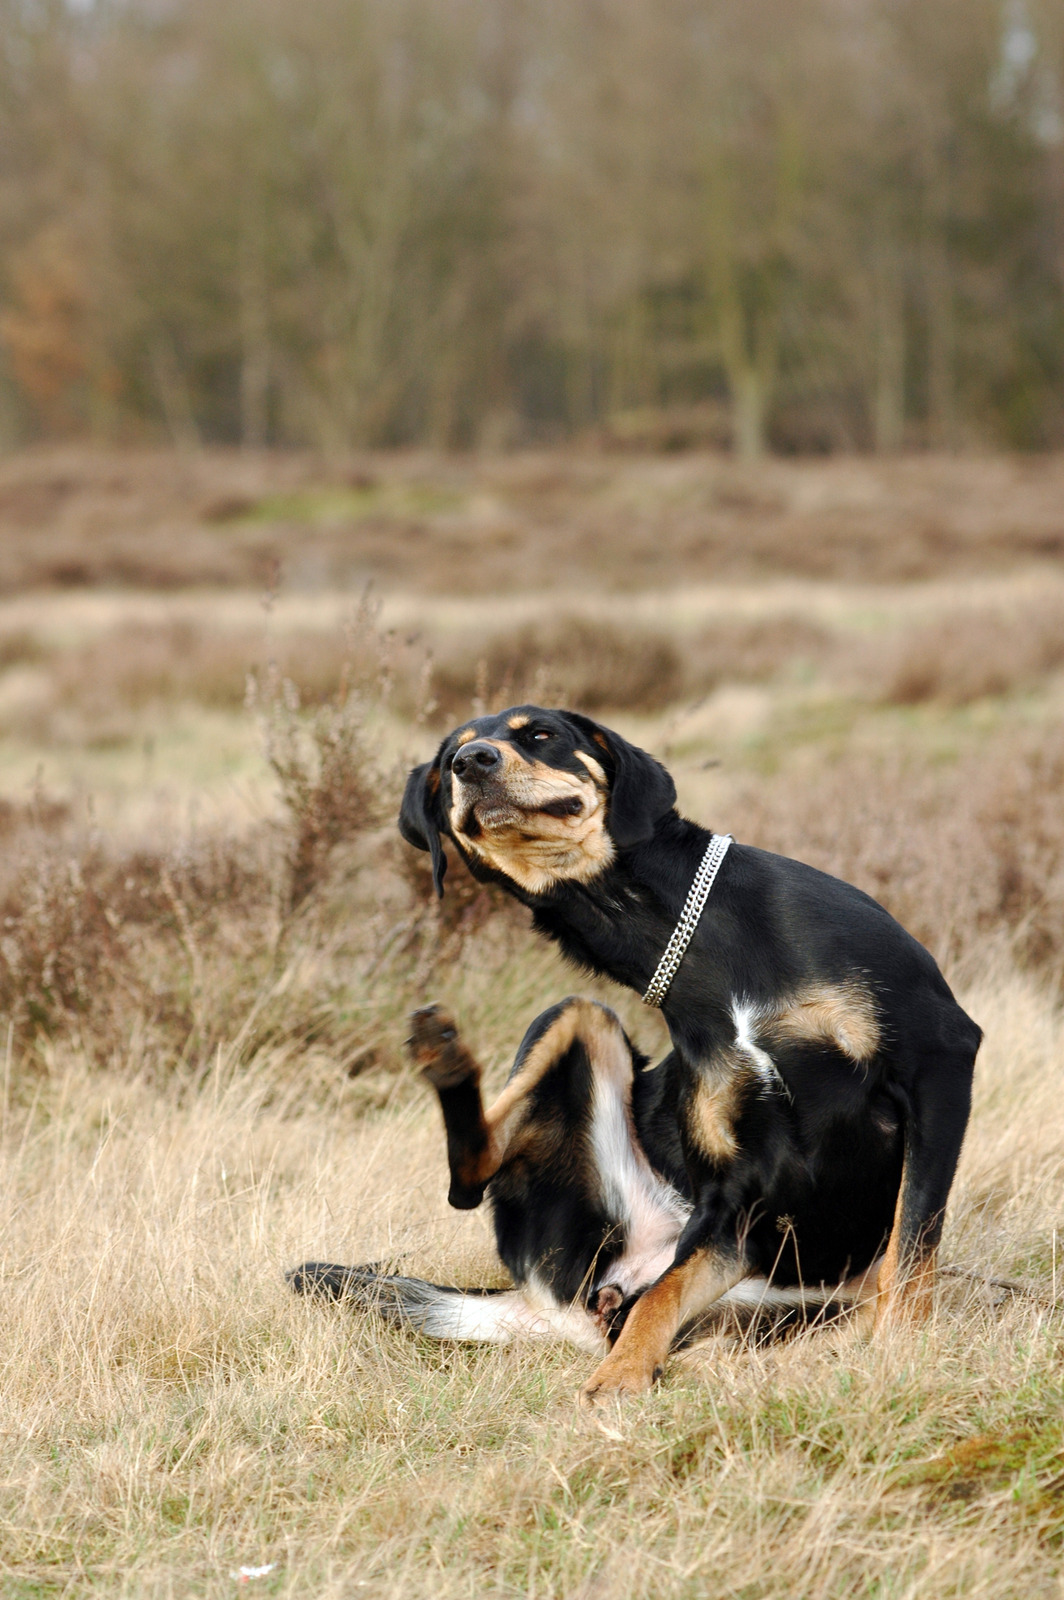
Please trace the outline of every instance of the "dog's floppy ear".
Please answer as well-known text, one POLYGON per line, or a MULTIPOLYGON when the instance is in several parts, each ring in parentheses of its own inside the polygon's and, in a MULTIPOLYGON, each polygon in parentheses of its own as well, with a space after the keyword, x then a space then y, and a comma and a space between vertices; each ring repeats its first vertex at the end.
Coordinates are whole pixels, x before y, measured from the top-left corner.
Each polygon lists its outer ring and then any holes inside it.
POLYGON ((676 789, 670 774, 658 761, 614 732, 579 714, 565 713, 608 758, 605 763, 610 781, 609 832, 618 848, 623 849, 651 838, 657 823, 676 803, 676 789))
POLYGON ((398 822, 400 833, 407 842, 431 855, 433 881, 438 898, 442 898, 447 864, 440 838, 440 816, 439 807, 440 773, 438 760, 426 763, 412 769, 406 784, 398 822))

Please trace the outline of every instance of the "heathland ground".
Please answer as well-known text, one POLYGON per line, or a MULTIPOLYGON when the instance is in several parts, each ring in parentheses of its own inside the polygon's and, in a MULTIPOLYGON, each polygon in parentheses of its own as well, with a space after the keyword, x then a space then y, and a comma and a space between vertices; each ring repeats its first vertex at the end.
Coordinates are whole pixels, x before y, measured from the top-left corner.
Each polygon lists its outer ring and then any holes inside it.
POLYGON ((1064 1570, 1064 461, 942 458, 771 463, 755 471, 713 456, 533 455, 478 459, 95 454, 34 452, 0 462, 0 1158, 5 1200, 0 1228, 0 1595, 219 1596, 242 1565, 273 1567, 251 1583, 275 1595, 710 1599, 720 1597, 1060 1597, 1064 1570), (572 1402, 589 1359, 564 1347, 444 1347, 290 1297, 282 1269, 303 1257, 391 1263, 444 1282, 499 1282, 486 1217, 448 1212, 438 1113, 403 1061, 404 1014, 432 997, 453 1005, 496 1082, 534 1011, 578 987, 612 1002, 644 1049, 661 1052, 661 1024, 635 998, 573 975, 529 933, 524 913, 453 871, 442 907, 392 824, 403 773, 459 716, 526 698, 579 705, 668 761, 687 813, 850 878, 875 894, 930 946, 985 1034, 974 1114, 948 1223, 940 1300, 931 1328, 864 1347, 835 1329, 770 1343, 725 1329, 678 1360, 653 1396, 589 1423, 572 1402))

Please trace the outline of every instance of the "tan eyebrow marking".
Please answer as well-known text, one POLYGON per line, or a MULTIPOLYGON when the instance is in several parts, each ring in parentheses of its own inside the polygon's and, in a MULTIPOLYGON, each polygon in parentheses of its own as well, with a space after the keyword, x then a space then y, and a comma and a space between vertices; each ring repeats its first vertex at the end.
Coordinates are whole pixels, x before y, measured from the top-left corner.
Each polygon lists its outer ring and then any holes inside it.
POLYGON ((515 731, 528 725, 530 718, 524 714, 520 714, 508 719, 508 726, 511 730, 515 731))
POLYGON ((460 746, 472 740, 476 737, 476 730, 472 727, 466 727, 458 736, 457 742, 460 746))

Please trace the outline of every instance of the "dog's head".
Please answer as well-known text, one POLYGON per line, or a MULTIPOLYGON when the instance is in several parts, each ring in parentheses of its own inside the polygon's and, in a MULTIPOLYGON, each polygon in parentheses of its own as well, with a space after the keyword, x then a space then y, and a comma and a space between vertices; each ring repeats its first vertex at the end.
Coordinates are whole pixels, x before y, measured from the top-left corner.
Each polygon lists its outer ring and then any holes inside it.
POLYGON ((529 894, 539 895, 566 881, 588 882, 606 868, 619 852, 651 837, 658 821, 673 807, 677 795, 671 777, 657 761, 612 731, 577 713, 522 706, 467 722, 444 740, 433 761, 414 768, 407 781, 399 822, 405 840, 432 855, 434 882, 441 895, 446 865, 440 835, 449 836, 474 873, 501 877, 529 894))

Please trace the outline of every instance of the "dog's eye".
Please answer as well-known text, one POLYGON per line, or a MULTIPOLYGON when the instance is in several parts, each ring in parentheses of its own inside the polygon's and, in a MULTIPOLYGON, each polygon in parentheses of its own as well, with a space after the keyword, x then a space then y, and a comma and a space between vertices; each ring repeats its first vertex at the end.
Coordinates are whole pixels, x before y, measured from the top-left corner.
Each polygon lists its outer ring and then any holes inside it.
POLYGON ((533 740, 538 742, 551 739, 553 736, 548 730, 538 730, 533 733, 533 740))

